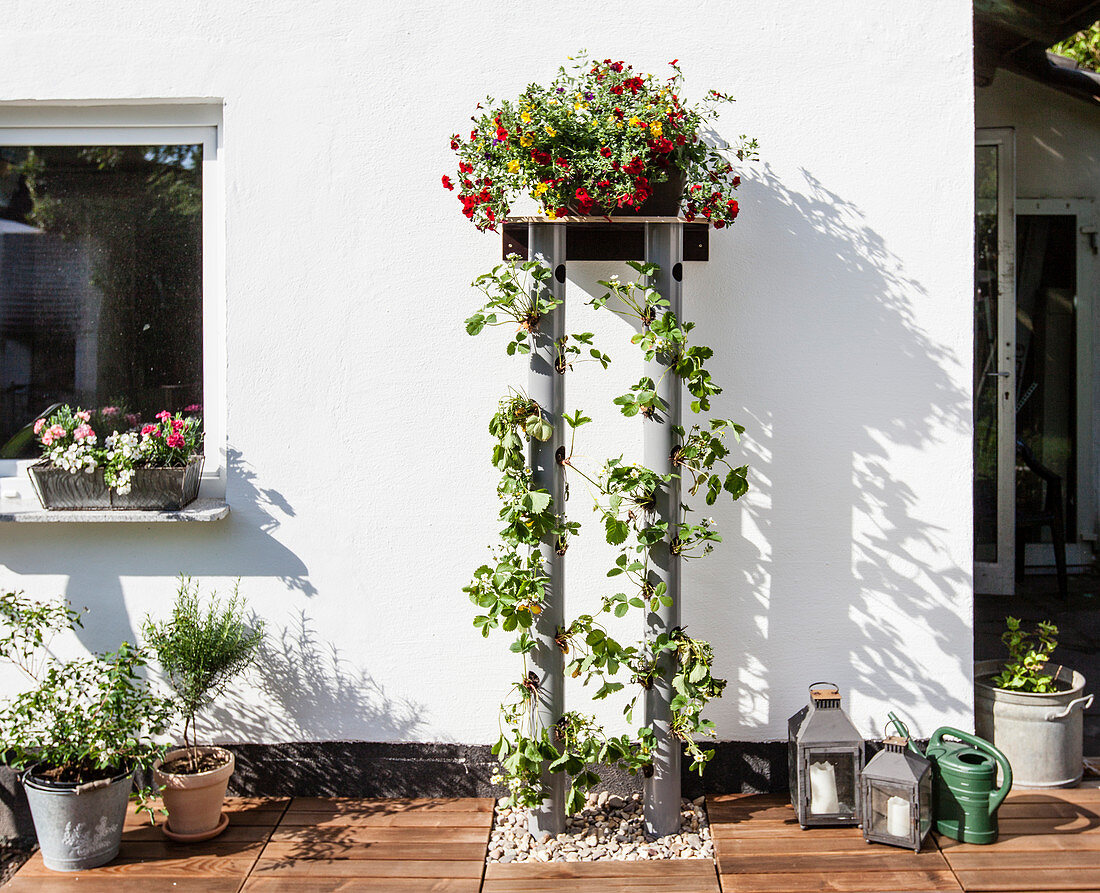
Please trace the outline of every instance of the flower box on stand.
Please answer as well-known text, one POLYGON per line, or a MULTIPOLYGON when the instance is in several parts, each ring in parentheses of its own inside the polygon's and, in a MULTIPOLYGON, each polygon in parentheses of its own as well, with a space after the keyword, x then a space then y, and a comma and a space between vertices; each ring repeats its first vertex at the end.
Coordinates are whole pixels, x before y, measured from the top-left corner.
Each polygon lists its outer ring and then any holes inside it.
POLYGON ((134 469, 129 493, 121 494, 106 485, 103 467, 87 472, 71 473, 44 460, 27 469, 34 488, 44 508, 51 510, 179 510, 197 498, 204 456, 195 454, 182 467, 138 467, 134 469))

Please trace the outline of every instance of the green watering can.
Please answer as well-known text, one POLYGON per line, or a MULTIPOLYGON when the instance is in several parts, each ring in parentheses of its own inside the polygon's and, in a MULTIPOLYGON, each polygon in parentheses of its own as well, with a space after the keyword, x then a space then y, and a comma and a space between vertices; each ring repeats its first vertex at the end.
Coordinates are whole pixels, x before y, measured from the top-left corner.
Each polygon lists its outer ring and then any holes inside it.
MULTIPOLYGON (((965 843, 992 844, 998 836, 997 810, 1012 787, 1012 771, 1009 762, 1003 753, 984 739, 951 727, 941 727, 932 734, 924 755, 933 765, 933 815, 937 833, 965 843), (998 766, 1002 776, 1001 785, 997 786, 998 766)), ((905 726, 892 712, 890 717, 898 726, 905 726)), ((910 738, 910 748, 919 753, 910 738)))

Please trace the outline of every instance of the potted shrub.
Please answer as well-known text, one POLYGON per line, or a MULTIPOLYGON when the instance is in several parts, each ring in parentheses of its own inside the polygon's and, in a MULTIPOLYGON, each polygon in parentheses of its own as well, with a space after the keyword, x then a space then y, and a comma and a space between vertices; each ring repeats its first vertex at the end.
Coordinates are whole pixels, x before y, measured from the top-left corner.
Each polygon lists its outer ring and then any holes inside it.
POLYGON ((1013 768, 1014 784, 1021 787, 1067 787, 1076 785, 1082 777, 1083 712, 1092 702, 1092 694, 1084 695, 1086 680, 1080 672, 1051 662, 1050 656, 1057 644, 1058 627, 1049 622, 1040 622, 1031 633, 1023 629, 1018 618, 1008 617, 1002 639, 1009 651, 1009 661, 988 660, 975 663, 975 718, 977 734, 993 743, 1005 754, 1013 768))
POLYGON ((113 653, 62 661, 45 650, 52 635, 80 626, 80 615, 65 602, 37 603, 19 593, 0 594, 0 645, 4 659, 19 668, 29 679, 31 687, 0 707, 0 721, 8 765, 24 770, 22 777, 45 866, 58 871, 83 870, 104 864, 117 856, 135 769, 148 769, 163 749, 153 739, 165 730, 171 714, 171 704, 153 694, 138 673, 145 663, 143 651, 125 642, 113 653))
POLYGON ((531 84, 517 99, 479 103, 468 138, 455 133, 450 142, 459 159, 456 181, 443 175, 443 187, 457 191, 465 216, 481 230, 492 229, 509 213, 513 198, 527 192, 550 220, 572 213, 584 215, 642 214, 674 217, 682 207, 686 219, 713 223, 718 229, 732 222, 739 212, 734 193, 740 183, 729 156, 742 160, 756 156, 757 142, 742 136, 737 146, 720 145, 711 137, 719 106, 732 98, 712 89, 700 103, 690 104, 683 99, 682 72, 674 59, 667 79, 639 73, 622 61, 590 60, 581 53, 569 71, 563 67, 549 85, 531 84))
POLYGON ((159 624, 147 618, 143 631, 147 644, 152 648, 174 694, 174 701, 183 720, 182 735, 183 747, 169 752, 154 767, 154 781, 161 789, 168 816, 163 833, 177 841, 206 840, 222 832, 229 822, 222 810, 228 783, 235 766, 234 754, 221 747, 197 745, 194 741, 196 715, 223 691, 228 682, 244 670, 254 659, 264 634, 262 622, 247 623, 237 588, 223 603, 213 592, 208 606, 204 610, 196 585, 182 577, 172 616, 159 624))
POLYGON ((48 416, 35 421, 33 431, 42 449, 42 459, 28 470, 38 497, 46 509, 131 509, 172 510, 181 508, 197 497, 202 467, 202 426, 199 418, 161 411, 154 422, 132 428, 138 417, 108 406, 96 413, 64 405, 48 416))

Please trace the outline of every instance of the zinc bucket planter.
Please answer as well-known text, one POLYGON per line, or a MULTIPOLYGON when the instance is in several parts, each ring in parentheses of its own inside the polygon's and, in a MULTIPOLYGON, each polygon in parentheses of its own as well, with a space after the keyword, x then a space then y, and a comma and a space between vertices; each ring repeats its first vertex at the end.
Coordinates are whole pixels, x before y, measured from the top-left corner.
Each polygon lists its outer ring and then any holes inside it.
POLYGON ((1052 675, 1061 690, 1048 694, 1018 692, 995 687, 990 680, 1004 668, 1000 660, 975 662, 975 719, 977 735, 991 742, 1005 754, 1012 767, 1015 786, 1033 788, 1072 787, 1079 783, 1083 773, 1083 711, 1091 705, 1093 696, 1084 694, 1085 678, 1080 672, 1056 664, 1047 664, 1044 671, 1052 675))
POLYGON ((130 493, 123 495, 107 487, 102 467, 89 473, 79 472, 73 474, 44 460, 27 469, 42 506, 49 510, 179 510, 197 498, 204 456, 196 455, 190 458, 186 466, 174 467, 138 467, 134 469, 130 493))
POLYGON ((133 773, 129 772, 110 778, 79 785, 53 782, 32 776, 33 768, 23 775, 23 782, 45 867, 55 871, 80 871, 103 865, 115 858, 119 851, 128 801, 132 786, 133 773))
POLYGON ((180 842, 191 842, 209 839, 221 833, 229 823, 222 811, 229 780, 235 768, 235 757, 230 751, 217 747, 200 747, 200 754, 215 754, 225 759, 224 764, 208 771, 187 774, 164 772, 161 766, 189 753, 185 747, 168 752, 163 761, 159 761, 153 765, 154 780, 161 792, 168 815, 164 830, 167 837, 180 842))

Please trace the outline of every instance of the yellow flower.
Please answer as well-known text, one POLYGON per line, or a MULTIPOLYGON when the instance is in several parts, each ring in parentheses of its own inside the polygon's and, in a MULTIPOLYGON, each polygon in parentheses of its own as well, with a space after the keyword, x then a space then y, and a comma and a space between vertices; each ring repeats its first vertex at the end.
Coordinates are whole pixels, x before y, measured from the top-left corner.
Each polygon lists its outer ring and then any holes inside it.
POLYGON ((548 190, 547 184, 544 182, 540 182, 534 187, 533 194, 536 198, 541 195, 548 190))
POLYGON ((644 127, 646 126, 644 122, 636 116, 632 116, 628 122, 630 126, 639 126, 644 127))
POLYGON ((557 217, 556 211, 552 209, 547 209, 547 215, 548 219, 553 220, 557 217))
POLYGON ((526 133, 521 136, 520 141, 520 145, 523 147, 530 147, 533 143, 533 138, 531 134, 526 133))
POLYGON ((508 163, 507 167, 508 173, 515 173, 520 169, 520 164, 518 160, 513 160, 508 163))
POLYGON ((581 103, 575 103, 575 107, 574 105, 575 110, 583 110, 585 107, 585 105, 581 103))
POLYGON ((649 129, 653 135, 658 137, 662 136, 663 130, 661 122, 657 121, 653 121, 650 125, 649 129))
POLYGON ((529 113, 525 111, 521 113, 521 122, 526 123, 531 123, 531 117, 529 113))
POLYGON ((556 137, 557 133, 551 126, 547 125, 545 127, 545 132, 551 137, 556 137))

